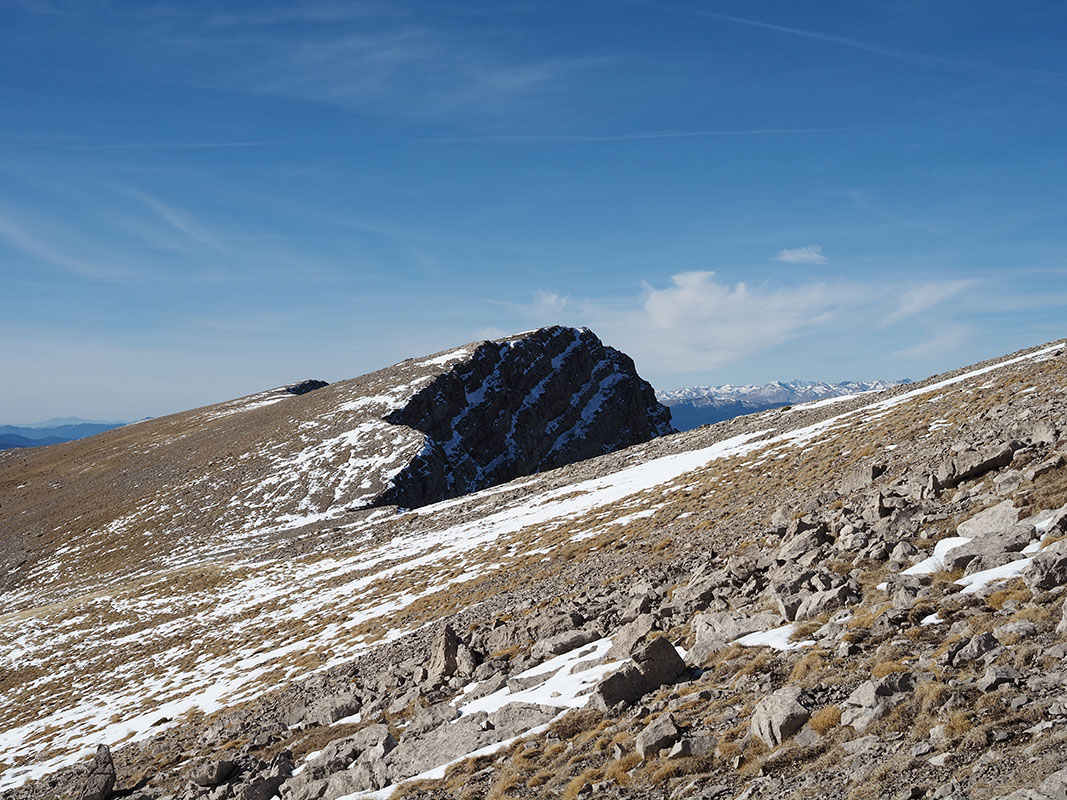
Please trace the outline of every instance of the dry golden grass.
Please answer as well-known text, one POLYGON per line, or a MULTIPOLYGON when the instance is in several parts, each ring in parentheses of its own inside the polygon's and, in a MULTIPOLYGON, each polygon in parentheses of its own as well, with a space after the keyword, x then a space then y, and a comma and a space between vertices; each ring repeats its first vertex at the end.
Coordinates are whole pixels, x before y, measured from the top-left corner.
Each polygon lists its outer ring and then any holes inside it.
POLYGON ((821 735, 824 735, 832 729, 840 724, 842 713, 841 709, 837 705, 832 705, 821 708, 812 715, 809 721, 810 727, 821 735))
POLYGON ((819 650, 812 649, 797 660, 790 671, 788 682, 806 686, 820 675, 827 665, 824 654, 819 650))
POLYGON ((893 661, 889 662, 884 662, 876 664, 871 671, 872 678, 879 679, 891 674, 908 672, 910 668, 907 664, 899 661, 893 661))

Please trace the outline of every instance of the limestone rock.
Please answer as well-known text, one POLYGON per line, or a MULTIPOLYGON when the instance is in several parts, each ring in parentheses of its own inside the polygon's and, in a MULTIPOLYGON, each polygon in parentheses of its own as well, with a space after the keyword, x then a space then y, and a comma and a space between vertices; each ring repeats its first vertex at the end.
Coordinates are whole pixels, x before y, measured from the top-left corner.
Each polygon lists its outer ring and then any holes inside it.
POLYGON ((977 686, 981 691, 986 692, 993 691, 1003 685, 1011 685, 1017 683, 1020 677, 1017 671, 1009 667, 999 666, 991 666, 986 671, 984 675, 978 680, 977 686))
POLYGON ((952 658, 952 663, 957 664, 975 660, 994 650, 999 647, 999 641, 990 633, 981 633, 971 638, 965 645, 955 652, 952 658))
POLYGON ((211 759, 195 765, 190 771, 189 775, 190 779, 200 786, 209 787, 217 786, 225 782, 235 771, 236 766, 232 761, 211 759))
POLYGON ((646 759, 662 750, 670 747, 679 740, 681 733, 676 724, 672 715, 668 713, 658 717, 641 731, 636 738, 635 745, 635 751, 642 759, 646 759))
POLYGON ((810 711, 802 701, 806 701, 806 695, 800 687, 791 685, 781 688, 762 700, 756 705, 750 725, 750 733, 759 738, 772 747, 777 746, 802 728, 810 716, 810 711))
POLYGON ((633 621, 622 626, 612 637, 612 645, 606 655, 609 660, 627 659, 636 645, 644 640, 646 636, 658 627, 656 618, 650 614, 642 614, 633 621))
POLYGON ((861 684, 846 699, 840 724, 853 727, 858 733, 864 733, 871 724, 882 717, 914 689, 915 679, 911 673, 892 673, 880 679, 871 679, 861 684))
POLYGON ((318 389, 323 388, 329 385, 326 381, 313 379, 309 379, 285 387, 285 391, 294 395, 302 395, 318 389))
POLYGON ((430 682, 439 682, 457 673, 458 663, 457 658, 461 642, 450 625, 446 624, 434 641, 427 670, 430 682))
POLYGON ((110 750, 107 745, 99 744, 84 783, 80 796, 80 800, 107 800, 111 797, 116 778, 116 773, 110 750))
POLYGON ((607 676, 596 685, 591 702, 595 708, 606 711, 621 703, 631 703, 665 683, 675 680, 685 672, 685 663, 667 639, 660 637, 643 644, 633 653, 633 664, 629 664, 607 676))
POLYGON ((1017 448, 1010 443, 988 445, 980 449, 967 448, 943 462, 937 473, 937 479, 942 486, 952 489, 965 481, 979 477, 992 470, 1007 466, 1011 461, 1017 448))
POLYGON ((1067 583, 1067 540, 1061 540, 1045 548, 1035 555, 1029 567, 1023 574, 1024 581, 1032 593, 1049 590, 1067 583))
POLYGON ((512 702, 503 706, 489 715, 489 720, 501 740, 519 735, 532 728, 546 724, 553 720, 563 709, 556 707, 529 703, 516 703, 512 702))
POLYGON ((1007 500, 984 510, 957 525, 957 536, 973 539, 990 533, 994 533, 1009 529, 1018 522, 1020 513, 1011 500, 1007 500))

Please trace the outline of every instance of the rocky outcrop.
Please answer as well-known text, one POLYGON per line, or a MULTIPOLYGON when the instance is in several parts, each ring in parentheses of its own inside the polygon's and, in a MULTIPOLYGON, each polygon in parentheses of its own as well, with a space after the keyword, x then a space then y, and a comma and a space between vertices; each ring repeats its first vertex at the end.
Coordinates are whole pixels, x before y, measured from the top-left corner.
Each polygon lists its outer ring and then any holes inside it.
POLYGON ((628 447, 671 432, 670 412, 656 401, 653 388, 638 376, 631 358, 603 344, 592 331, 558 326, 479 345, 472 354, 438 377, 384 419, 419 430, 426 436, 422 451, 397 475, 375 504, 416 507, 628 447))
POLYGON ((308 379, 285 387, 285 391, 294 395, 301 395, 306 394, 317 389, 323 388, 330 385, 325 381, 314 379, 308 379))
POLYGON ((80 800, 109 800, 116 780, 116 771, 108 745, 102 744, 98 746, 80 795, 80 800))

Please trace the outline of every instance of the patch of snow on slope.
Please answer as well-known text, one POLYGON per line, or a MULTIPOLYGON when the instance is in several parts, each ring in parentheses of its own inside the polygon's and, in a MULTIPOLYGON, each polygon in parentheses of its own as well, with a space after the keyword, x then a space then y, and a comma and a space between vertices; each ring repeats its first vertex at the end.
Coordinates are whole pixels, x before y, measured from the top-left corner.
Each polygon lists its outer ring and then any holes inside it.
POLYGON ((783 651, 792 650, 815 645, 814 640, 792 641, 791 637, 796 629, 797 623, 791 623, 784 626, 767 631, 753 632, 734 640, 734 644, 751 647, 764 646, 783 651))
POLYGON ((459 705, 460 715, 469 715, 483 711, 491 713, 511 703, 528 703, 561 708, 580 708, 585 706, 589 698, 587 691, 605 675, 619 668, 622 662, 608 662, 575 672, 575 668, 581 663, 604 656, 611 647, 611 638, 604 638, 556 657, 512 677, 518 679, 552 673, 542 684, 515 693, 506 687, 484 697, 459 705))

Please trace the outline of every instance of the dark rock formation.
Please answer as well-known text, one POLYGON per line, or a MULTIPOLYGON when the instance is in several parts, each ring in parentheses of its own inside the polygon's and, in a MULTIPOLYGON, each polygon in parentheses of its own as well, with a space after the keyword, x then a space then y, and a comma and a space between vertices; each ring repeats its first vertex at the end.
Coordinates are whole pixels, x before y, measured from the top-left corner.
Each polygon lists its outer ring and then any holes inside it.
POLYGON ((298 395, 302 395, 321 388, 328 386, 328 382, 314 379, 310 379, 285 387, 285 391, 291 394, 298 395))
POLYGON ((620 449, 672 432, 669 410, 656 401, 653 388, 638 376, 631 358, 605 345, 589 330, 555 326, 498 341, 481 343, 472 355, 438 377, 385 420, 420 430, 427 436, 423 451, 398 475, 376 504, 416 507, 502 483, 519 476, 544 471, 620 449))

